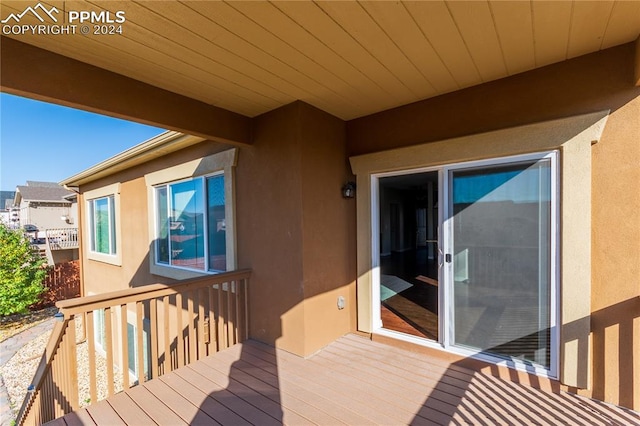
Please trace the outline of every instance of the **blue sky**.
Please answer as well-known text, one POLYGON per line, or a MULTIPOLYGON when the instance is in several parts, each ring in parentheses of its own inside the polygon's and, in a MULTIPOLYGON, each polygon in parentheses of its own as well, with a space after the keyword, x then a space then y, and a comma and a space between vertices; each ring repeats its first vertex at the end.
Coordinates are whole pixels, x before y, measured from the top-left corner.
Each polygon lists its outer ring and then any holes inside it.
POLYGON ((48 181, 58 182, 164 131, 161 129, 65 107, 2 93, 0 97, 0 190, 15 190, 16 185, 24 185, 27 180, 48 181))

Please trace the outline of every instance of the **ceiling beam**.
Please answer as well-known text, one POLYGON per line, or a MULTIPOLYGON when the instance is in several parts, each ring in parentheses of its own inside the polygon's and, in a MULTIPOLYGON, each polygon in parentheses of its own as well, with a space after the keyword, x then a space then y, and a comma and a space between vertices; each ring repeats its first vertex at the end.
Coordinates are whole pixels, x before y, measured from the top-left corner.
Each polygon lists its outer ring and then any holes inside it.
POLYGON ((4 36, 0 36, 0 90, 8 93, 141 123, 205 138, 218 142, 245 145, 251 143, 251 118, 181 95, 162 89, 116 73, 45 50, 4 36))
POLYGON ((634 64, 635 68, 634 81, 636 86, 640 86, 640 36, 636 39, 635 44, 635 59, 634 64))

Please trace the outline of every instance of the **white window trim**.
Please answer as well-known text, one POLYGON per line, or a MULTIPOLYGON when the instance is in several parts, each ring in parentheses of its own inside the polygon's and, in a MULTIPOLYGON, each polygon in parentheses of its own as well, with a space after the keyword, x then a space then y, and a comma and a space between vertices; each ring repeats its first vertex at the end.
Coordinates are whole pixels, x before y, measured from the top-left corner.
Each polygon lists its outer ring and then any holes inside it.
POLYGON ((88 236, 84 249, 87 259, 107 263, 118 266, 122 266, 122 249, 121 226, 120 191, 121 183, 117 183, 83 193, 84 203, 87 219, 85 222, 86 235, 88 236), (91 212, 90 204, 97 199, 103 198, 113 196, 115 219, 114 217, 115 228, 114 232, 116 237, 115 250, 115 254, 108 254, 96 252, 91 250, 91 241, 93 237, 92 220, 89 216, 91 212))
POLYGON ((220 272, 208 271, 201 271, 175 266, 157 263, 156 256, 155 242, 157 218, 156 219, 155 187, 162 184, 169 184, 184 180, 223 174, 225 190, 226 253, 227 270, 231 271, 237 269, 235 218, 235 195, 234 170, 237 160, 237 149, 233 148, 222 152, 150 173, 145 175, 145 181, 147 186, 148 204, 148 213, 150 270, 152 274, 180 280, 218 274, 220 272))

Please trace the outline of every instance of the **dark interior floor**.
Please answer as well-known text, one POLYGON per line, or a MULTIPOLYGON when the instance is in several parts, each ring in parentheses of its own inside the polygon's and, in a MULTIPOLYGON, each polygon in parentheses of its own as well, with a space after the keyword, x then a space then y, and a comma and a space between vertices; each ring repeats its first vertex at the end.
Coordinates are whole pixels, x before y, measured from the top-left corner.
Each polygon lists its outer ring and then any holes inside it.
MULTIPOLYGON (((381 257, 381 284, 389 289, 381 289, 381 319, 385 329, 438 341, 438 267, 436 259, 428 259, 426 248, 421 248, 402 252, 395 252, 388 256, 381 257)), ((487 331, 479 330, 484 327, 494 330, 496 341, 504 341, 502 334, 521 337, 498 344, 490 348, 484 347, 487 351, 505 356, 527 360, 536 359, 535 355, 550 339, 549 330, 537 331, 531 328, 528 311, 518 307, 512 298, 501 303, 499 296, 494 295, 496 305, 491 309, 486 309, 487 303, 476 304, 458 303, 458 338, 468 335, 472 338, 463 338, 474 348, 483 347, 479 344, 473 344, 473 335, 486 335, 487 331), (510 325, 504 329, 498 330, 493 324, 499 320, 510 325), (510 319, 505 321, 504 316, 510 319)), ((543 355, 547 361, 539 360, 541 364, 549 365, 549 351, 543 355)))
POLYGON ((428 258, 427 248, 419 248, 402 252, 394 252, 390 255, 381 257, 381 275, 400 278, 408 288, 400 287, 401 290, 382 301, 381 305, 381 316, 384 328, 391 330, 436 340, 438 339, 438 288, 437 284, 438 274, 437 260, 428 258))

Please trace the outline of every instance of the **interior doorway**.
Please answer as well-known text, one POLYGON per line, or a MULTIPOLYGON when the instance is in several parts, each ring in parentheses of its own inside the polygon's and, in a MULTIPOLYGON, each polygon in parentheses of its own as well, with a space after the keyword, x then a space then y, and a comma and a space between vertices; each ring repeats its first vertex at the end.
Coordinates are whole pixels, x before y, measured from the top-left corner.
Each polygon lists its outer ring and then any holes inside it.
POLYGON ((438 342, 438 274, 438 225, 439 221, 438 202, 438 171, 393 176, 379 178, 380 210, 380 314, 383 328, 433 340, 438 342))

